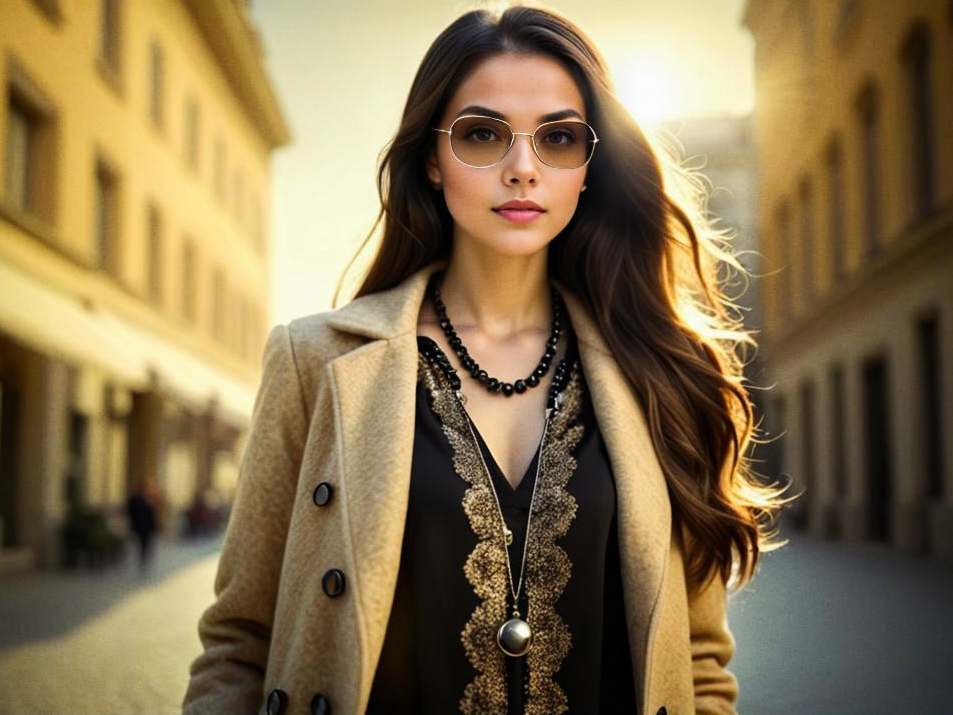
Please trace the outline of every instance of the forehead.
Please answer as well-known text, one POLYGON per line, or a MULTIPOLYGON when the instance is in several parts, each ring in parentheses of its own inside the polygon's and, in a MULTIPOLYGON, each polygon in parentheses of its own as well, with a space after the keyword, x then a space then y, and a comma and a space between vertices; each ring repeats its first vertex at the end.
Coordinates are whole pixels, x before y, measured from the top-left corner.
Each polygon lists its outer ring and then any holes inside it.
POLYGON ((450 101, 447 110, 449 120, 468 105, 477 105, 497 111, 510 122, 538 123, 544 115, 566 109, 573 109, 585 120, 584 98, 571 75, 559 62, 547 56, 504 54, 488 58, 479 63, 459 86, 450 101))

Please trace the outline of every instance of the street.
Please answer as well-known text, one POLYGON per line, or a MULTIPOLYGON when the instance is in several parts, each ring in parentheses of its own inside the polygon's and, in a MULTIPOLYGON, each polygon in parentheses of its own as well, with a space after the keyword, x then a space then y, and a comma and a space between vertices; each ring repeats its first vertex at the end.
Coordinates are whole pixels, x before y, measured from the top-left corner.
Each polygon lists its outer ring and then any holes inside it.
MULTIPOLYGON (((742 715, 880 715, 915 712, 919 715, 947 715, 953 692, 948 670, 953 659, 953 567, 899 554, 882 546, 835 543, 786 531, 791 544, 766 556, 759 574, 750 588, 729 597, 729 620, 738 648, 730 667, 739 679, 738 712, 742 715)), ((192 543, 160 543, 149 575, 140 576, 134 557, 118 568, 102 573, 22 574, 3 578, 0 599, 0 713, 12 715, 53 714, 127 715, 177 713, 188 679, 188 665, 201 648, 196 631, 198 617, 210 601, 220 537, 192 543)))
POLYGON ((197 620, 213 596, 212 586, 222 535, 199 541, 174 543, 158 542, 150 570, 141 575, 133 549, 122 566, 102 572, 83 571, 8 575, 0 580, 0 713, 4 715, 117 715, 178 713, 188 678, 188 664, 202 650, 197 634, 197 620))
POLYGON ((750 587, 729 597, 729 621, 738 645, 732 668, 739 680, 739 715, 895 715, 899 713, 946 715, 953 711, 953 637, 953 567, 910 556, 876 544, 844 544, 781 529, 792 542, 780 550, 765 555, 760 572, 750 587))

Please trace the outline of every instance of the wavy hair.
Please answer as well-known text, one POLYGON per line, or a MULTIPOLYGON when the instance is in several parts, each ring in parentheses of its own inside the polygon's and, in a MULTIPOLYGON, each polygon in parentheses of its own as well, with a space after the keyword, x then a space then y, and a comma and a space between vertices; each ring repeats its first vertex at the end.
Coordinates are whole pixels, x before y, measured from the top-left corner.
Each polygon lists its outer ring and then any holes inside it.
MULTIPOLYGON (((587 187, 571 220, 548 246, 548 271, 587 306, 644 410, 653 443, 666 479, 679 536, 690 540, 685 577, 691 593, 696 593, 716 570, 727 585, 734 574, 738 589, 754 577, 760 554, 786 544, 771 542, 784 488, 763 483, 751 468, 752 459, 746 453, 757 432, 738 349, 757 344, 729 309, 734 306, 716 280, 717 269, 728 266, 747 276, 723 234, 707 223, 701 208, 706 193, 700 178, 657 150, 618 100, 605 61, 586 35, 568 19, 548 9, 522 3, 494 12, 483 8, 466 12, 444 29, 429 48, 413 80, 397 133, 382 151, 377 180, 381 206, 376 222, 345 270, 345 275, 383 220, 383 239, 355 297, 392 288, 429 262, 449 257, 454 224, 441 192, 429 186, 424 163, 436 140, 432 128, 442 115, 456 88, 481 61, 502 53, 537 54, 556 59, 572 75, 584 98, 586 114, 602 143, 588 166, 587 187)), ((343 274, 333 299, 337 305, 343 274)))

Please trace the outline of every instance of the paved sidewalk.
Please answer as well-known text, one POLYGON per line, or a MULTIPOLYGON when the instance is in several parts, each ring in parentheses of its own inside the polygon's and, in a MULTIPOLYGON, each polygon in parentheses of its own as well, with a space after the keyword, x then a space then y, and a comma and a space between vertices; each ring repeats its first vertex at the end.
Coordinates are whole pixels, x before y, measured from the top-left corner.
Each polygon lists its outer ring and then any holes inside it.
POLYGON ((222 534, 202 541, 179 543, 159 543, 150 570, 141 574, 134 558, 115 569, 104 572, 33 573, 5 576, 0 582, 0 711, 5 715, 117 715, 178 713, 188 678, 188 664, 202 649, 197 633, 198 618, 213 599, 212 585, 222 538, 222 534))
POLYGON ((921 715, 950 715, 953 707, 953 566, 904 554, 883 545, 835 542, 786 530, 781 535, 792 543, 764 556, 763 566, 750 587, 729 597, 729 623, 737 642, 736 656, 729 667, 739 679, 739 715, 896 715, 903 712, 921 715))

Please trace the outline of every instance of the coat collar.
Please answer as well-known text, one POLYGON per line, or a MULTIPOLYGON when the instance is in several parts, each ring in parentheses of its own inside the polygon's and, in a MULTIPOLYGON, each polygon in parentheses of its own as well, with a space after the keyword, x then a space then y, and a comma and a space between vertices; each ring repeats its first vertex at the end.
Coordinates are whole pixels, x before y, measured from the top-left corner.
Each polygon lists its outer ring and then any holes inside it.
MULTIPOLYGON (((445 258, 423 267, 394 288, 358 298, 329 314, 328 324, 337 330, 367 337, 371 341, 332 360, 329 369, 335 403, 335 426, 342 473, 342 496, 347 511, 350 565, 357 575, 354 583, 361 654, 361 708, 366 703, 386 629, 396 581, 409 491, 414 435, 418 354, 416 325, 430 275, 448 264, 445 258)), ((557 281, 579 344, 580 357, 599 426, 609 455, 616 486, 618 534, 627 625, 639 698, 644 699, 654 616, 658 614, 671 537, 671 509, 666 485, 641 408, 593 318, 580 300, 557 281)))

